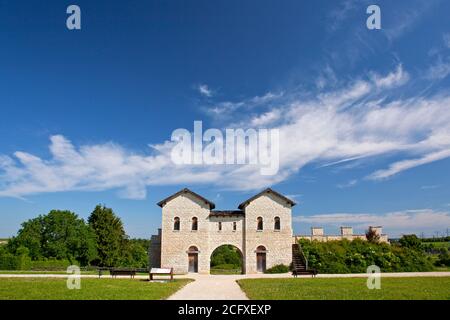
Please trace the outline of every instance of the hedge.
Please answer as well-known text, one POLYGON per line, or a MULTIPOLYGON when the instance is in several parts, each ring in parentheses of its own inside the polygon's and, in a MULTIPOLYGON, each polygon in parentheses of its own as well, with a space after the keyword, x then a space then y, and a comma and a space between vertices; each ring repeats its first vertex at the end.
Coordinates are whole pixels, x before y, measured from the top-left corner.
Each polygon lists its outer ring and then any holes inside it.
POLYGON ((73 265, 80 265, 76 262, 72 263, 68 260, 46 259, 48 260, 43 260, 31 261, 31 264, 30 269, 36 271, 51 271, 62 270, 66 270, 68 266, 73 265))
POLYGON ((284 265, 282 264, 278 264, 280 265, 276 265, 266 270, 265 273, 270 274, 285 273, 289 272, 289 266, 284 265))
POLYGON ((5 253, 0 256, 0 270, 21 270, 44 271, 49 271, 66 270, 68 266, 73 264, 78 265, 78 263, 72 263, 68 260, 61 260, 53 259, 33 261, 32 262, 31 258, 25 255, 14 255, 10 253, 5 253))
POLYGON ((31 260, 28 256, 24 255, 16 256, 12 254, 8 253, 6 253, 0 256, 0 270, 30 270, 31 260))
POLYGON ((218 265, 211 267, 211 269, 222 270, 227 270, 240 269, 241 267, 241 266, 234 264, 222 264, 218 265))
POLYGON ((365 273, 368 266, 373 265, 379 266, 382 272, 408 272, 431 271, 434 269, 431 261, 423 251, 399 246, 382 243, 372 243, 358 239, 351 241, 345 240, 324 242, 304 240, 300 240, 299 242, 308 260, 308 267, 317 269, 318 273, 365 273))

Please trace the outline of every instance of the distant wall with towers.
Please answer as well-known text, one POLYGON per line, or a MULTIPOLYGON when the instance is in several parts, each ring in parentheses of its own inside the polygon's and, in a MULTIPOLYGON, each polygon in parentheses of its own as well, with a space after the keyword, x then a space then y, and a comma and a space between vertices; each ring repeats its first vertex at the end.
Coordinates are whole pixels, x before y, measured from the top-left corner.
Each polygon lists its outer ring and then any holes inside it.
MULTIPOLYGON (((364 234, 353 234, 353 227, 340 227, 340 235, 325 235, 323 227, 311 227, 311 235, 298 235, 294 236, 295 240, 293 241, 298 241, 298 239, 304 239, 312 241, 314 240, 323 242, 328 241, 333 241, 346 239, 350 241, 356 239, 367 240, 366 235, 364 234)), ((379 237, 379 242, 388 243, 388 235, 382 233, 382 226, 369 226, 369 230, 373 230, 379 237)))

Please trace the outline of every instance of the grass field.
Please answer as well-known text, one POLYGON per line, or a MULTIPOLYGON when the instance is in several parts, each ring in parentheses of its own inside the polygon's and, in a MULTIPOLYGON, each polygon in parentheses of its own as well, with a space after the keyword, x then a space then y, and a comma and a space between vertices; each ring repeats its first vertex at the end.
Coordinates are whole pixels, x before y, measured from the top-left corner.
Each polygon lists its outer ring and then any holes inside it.
MULTIPOLYGON (((47 271, 38 271, 18 270, 9 270, 11 271, 0 270, 0 274, 67 274, 67 271, 63 270, 47 271)), ((81 271, 81 274, 92 275, 98 275, 98 271, 81 271)), ((109 271, 108 273, 104 272, 103 274, 108 274, 109 276, 109 271)))
POLYGON ((81 289, 77 290, 71 290, 67 289, 67 279, 45 278, 2 278, 0 281, 0 300, 87 300, 154 300, 165 299, 192 280, 182 279, 178 279, 173 281, 161 282, 149 282, 148 280, 132 279, 81 279, 81 289))
MULTIPOLYGON (((67 274, 66 270, 45 271, 38 271, 18 270, 8 270, 10 271, 4 270, 0 270, 0 274, 32 274, 30 275, 37 274, 67 274)), ((94 270, 89 270, 91 271, 81 271, 82 276, 83 275, 98 275, 98 271, 94 270)), ((107 275, 111 275, 109 271, 103 271, 102 274, 103 276, 107 275)), ((141 275, 148 276, 148 273, 141 273, 139 272, 135 274, 137 275, 141 275)))
POLYGON ((210 269, 210 274, 215 275, 235 275, 242 274, 242 269, 238 268, 240 269, 210 269))
POLYGON ((250 299, 259 300, 372 300, 423 300, 427 299, 450 300, 450 277, 413 277, 409 278, 381 278, 381 289, 377 290, 369 290, 366 285, 367 279, 363 278, 306 279, 302 278, 292 279, 249 279, 239 280, 238 283, 250 299))

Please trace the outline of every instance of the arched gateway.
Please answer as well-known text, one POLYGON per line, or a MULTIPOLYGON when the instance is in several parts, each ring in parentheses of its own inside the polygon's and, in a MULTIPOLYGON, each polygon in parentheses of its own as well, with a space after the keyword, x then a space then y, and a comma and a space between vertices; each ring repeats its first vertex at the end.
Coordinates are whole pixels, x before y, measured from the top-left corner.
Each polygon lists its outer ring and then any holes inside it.
POLYGON ((238 273, 245 274, 245 268, 242 251, 236 246, 227 244, 223 244, 214 249, 211 254, 210 261, 210 272, 216 274, 233 274, 238 273))
POLYGON ((176 273, 198 272, 203 273, 209 273, 212 252, 222 245, 231 245, 237 248, 242 256, 242 267, 243 273, 253 273, 262 272, 274 265, 281 264, 289 265, 292 260, 292 250, 293 238, 292 231, 291 210, 295 202, 269 188, 240 204, 237 210, 215 210, 215 204, 188 189, 184 189, 157 203, 162 209, 162 227, 158 236, 152 236, 152 245, 150 255, 152 267, 172 267, 176 273))

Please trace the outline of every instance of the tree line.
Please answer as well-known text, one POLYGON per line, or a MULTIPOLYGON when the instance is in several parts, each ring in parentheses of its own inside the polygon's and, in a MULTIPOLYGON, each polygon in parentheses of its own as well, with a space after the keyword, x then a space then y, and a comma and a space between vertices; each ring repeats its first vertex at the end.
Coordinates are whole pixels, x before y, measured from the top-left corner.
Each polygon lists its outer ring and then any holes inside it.
POLYGON ((128 267, 145 268, 148 264, 148 248, 151 241, 142 239, 131 239, 126 235, 121 219, 115 215, 112 209, 101 205, 97 205, 86 221, 73 212, 64 210, 52 210, 48 214, 39 216, 24 222, 15 237, 11 238, 5 246, 0 246, 0 267, 2 261, 1 257, 15 258, 19 257, 23 258, 29 257, 30 261, 68 261, 72 264, 77 264, 81 266, 128 267))

